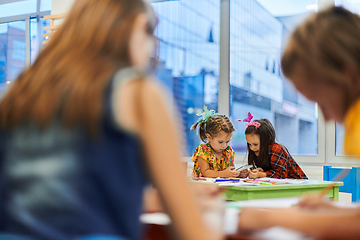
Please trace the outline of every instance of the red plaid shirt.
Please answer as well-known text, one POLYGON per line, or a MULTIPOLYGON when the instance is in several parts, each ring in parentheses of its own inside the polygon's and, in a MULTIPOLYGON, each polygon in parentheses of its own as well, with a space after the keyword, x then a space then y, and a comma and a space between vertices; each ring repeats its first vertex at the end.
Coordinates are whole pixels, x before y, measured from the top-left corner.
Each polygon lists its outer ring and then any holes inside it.
MULTIPOLYGON (((274 178, 283 179, 287 178, 304 179, 308 179, 304 172, 287 151, 280 145, 276 143, 272 144, 270 144, 268 150, 269 150, 270 160, 270 170, 266 171, 267 177, 274 178)), ((255 162, 256 164, 256 160, 255 158, 255 162)))

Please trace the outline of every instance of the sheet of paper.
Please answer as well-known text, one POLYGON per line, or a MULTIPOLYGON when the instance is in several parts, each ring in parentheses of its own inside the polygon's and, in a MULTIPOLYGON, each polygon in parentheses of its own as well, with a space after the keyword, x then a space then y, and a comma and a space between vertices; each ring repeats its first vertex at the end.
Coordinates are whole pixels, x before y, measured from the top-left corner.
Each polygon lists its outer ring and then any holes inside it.
POLYGON ((165 213, 144 213, 140 216, 140 220, 142 223, 149 224, 166 225, 167 225, 171 223, 171 220, 169 216, 165 213))
POLYGON ((310 240, 315 239, 306 236, 301 233, 296 232, 285 228, 279 227, 274 227, 269 229, 257 232, 252 236, 257 237, 266 240, 310 240))
POLYGON ((258 180, 269 181, 274 182, 276 184, 302 184, 306 182, 305 180, 289 179, 280 179, 264 177, 265 178, 258 178, 258 180))
POLYGON ((227 206, 239 208, 246 207, 250 207, 271 208, 287 208, 295 205, 299 202, 300 198, 294 198, 296 197, 292 198, 283 198, 263 199, 257 199, 253 200, 239 201, 229 202, 227 206))
POLYGON ((227 182, 219 183, 219 186, 256 186, 261 184, 257 183, 250 183, 241 181, 239 182, 227 182))

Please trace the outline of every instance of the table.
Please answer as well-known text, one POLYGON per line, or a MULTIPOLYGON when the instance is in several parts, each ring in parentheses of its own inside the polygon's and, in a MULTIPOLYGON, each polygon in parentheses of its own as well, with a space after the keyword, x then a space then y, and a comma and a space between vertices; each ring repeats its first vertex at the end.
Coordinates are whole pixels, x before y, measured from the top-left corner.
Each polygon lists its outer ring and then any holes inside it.
POLYGON ((343 182, 322 181, 316 180, 306 180, 306 182, 301 184, 288 184, 270 185, 248 186, 231 186, 225 187, 226 189, 224 195, 227 200, 239 201, 246 200, 258 199, 273 198, 277 198, 300 197, 309 194, 320 193, 326 187, 332 184, 335 184, 330 191, 328 191, 325 197, 329 197, 335 201, 339 201, 339 186, 343 186, 343 182))
MULTIPOLYGON (((147 224, 146 224, 145 227, 145 235, 143 240, 169 240, 178 239, 172 235, 171 227, 168 225, 147 224)), ((263 239, 244 234, 238 233, 240 234, 236 234, 230 235, 225 236, 225 240, 265 240, 263 239)))

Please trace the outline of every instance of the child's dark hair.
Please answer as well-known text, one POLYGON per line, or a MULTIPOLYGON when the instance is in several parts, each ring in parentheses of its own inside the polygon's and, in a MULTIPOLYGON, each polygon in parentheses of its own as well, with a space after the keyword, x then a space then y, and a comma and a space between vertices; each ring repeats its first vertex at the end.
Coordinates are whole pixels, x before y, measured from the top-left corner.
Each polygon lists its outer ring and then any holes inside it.
POLYGON ((218 133, 223 130, 225 133, 231 133, 235 131, 233 125, 230 121, 228 117, 224 115, 212 115, 214 116, 210 116, 206 122, 200 121, 196 122, 195 124, 191 126, 191 130, 196 130, 196 129, 199 124, 199 134, 200 138, 203 142, 207 142, 207 138, 206 134, 208 134, 213 137, 218 133))
MULTIPOLYGON (((274 127, 268 119, 261 119, 259 120, 254 120, 254 122, 257 122, 261 124, 257 129, 255 126, 248 126, 245 131, 245 135, 251 134, 255 134, 259 136, 260 140, 260 150, 259 155, 257 158, 258 167, 262 167, 264 171, 266 171, 270 169, 270 156, 268 153, 268 146, 271 144, 275 143, 276 135, 274 127)), ((256 157, 255 153, 254 152, 250 150, 249 144, 247 144, 248 152, 248 164, 253 164, 256 157)))

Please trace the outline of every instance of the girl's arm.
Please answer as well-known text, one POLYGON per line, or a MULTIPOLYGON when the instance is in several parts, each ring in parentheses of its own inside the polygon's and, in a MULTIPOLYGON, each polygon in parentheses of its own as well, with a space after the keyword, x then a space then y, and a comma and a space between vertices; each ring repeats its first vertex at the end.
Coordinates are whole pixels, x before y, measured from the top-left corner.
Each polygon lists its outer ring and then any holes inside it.
POLYGON ((180 155, 180 142, 178 138, 179 134, 176 129, 180 126, 171 117, 160 89, 148 80, 142 81, 132 81, 122 88, 116 95, 115 104, 118 103, 116 107, 115 116, 119 124, 139 134, 145 150, 147 166, 154 184, 158 190, 165 208, 170 215, 179 236, 183 239, 222 239, 220 232, 214 232, 207 228, 203 221, 199 207, 190 191, 189 184, 182 169, 180 155), (141 98, 138 103, 134 100, 141 98), (152 110, 156 107, 156 111, 152 110))
POLYGON ((271 169, 265 172, 266 173, 266 177, 282 179, 287 178, 289 169, 287 167, 287 159, 288 153, 284 151, 284 150, 281 145, 275 143, 271 149, 270 161, 270 165, 271 169))
POLYGON ((246 230, 255 230, 264 229, 276 226, 279 226, 294 230, 316 238, 317 239, 357 239, 360 234, 360 209, 355 209, 352 211, 328 211, 330 210, 322 211, 306 211, 303 209, 296 208, 284 209, 267 209, 247 208, 243 208, 240 214, 239 229, 246 230))
MULTIPOLYGON (((242 178, 247 178, 249 174, 249 170, 244 170, 240 172, 237 173, 239 173, 237 177, 242 178)), ((235 168, 234 161, 230 164, 230 165, 235 168)))
POLYGON ((235 171, 235 167, 233 165, 229 167, 222 171, 211 170, 210 167, 209 163, 204 159, 200 157, 197 158, 199 164, 200 170, 203 176, 212 178, 221 177, 225 178, 230 177, 236 178, 239 174, 239 172, 235 171))
POLYGON ((263 171, 262 171, 259 169, 254 169, 250 171, 249 174, 249 178, 257 178, 266 177, 267 175, 267 173, 263 171))

